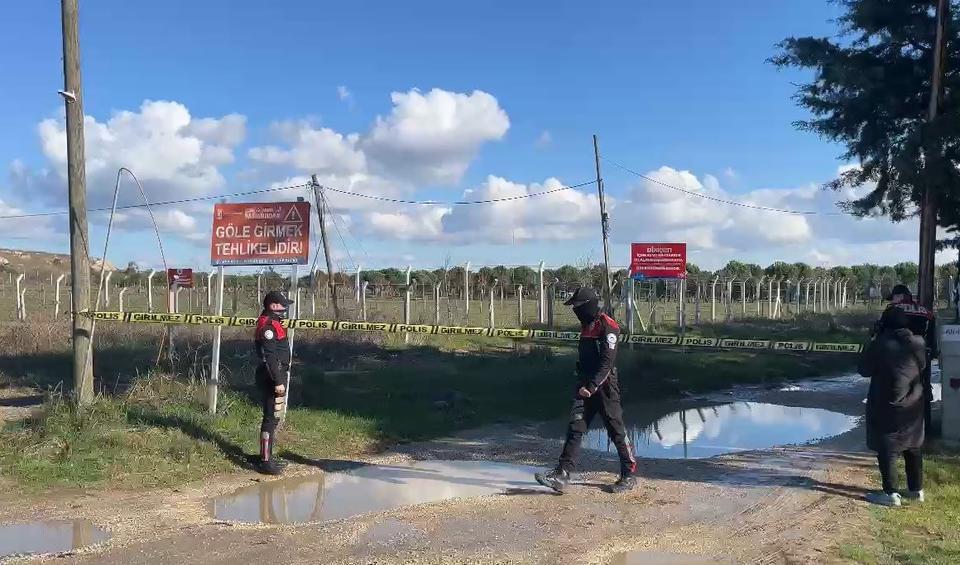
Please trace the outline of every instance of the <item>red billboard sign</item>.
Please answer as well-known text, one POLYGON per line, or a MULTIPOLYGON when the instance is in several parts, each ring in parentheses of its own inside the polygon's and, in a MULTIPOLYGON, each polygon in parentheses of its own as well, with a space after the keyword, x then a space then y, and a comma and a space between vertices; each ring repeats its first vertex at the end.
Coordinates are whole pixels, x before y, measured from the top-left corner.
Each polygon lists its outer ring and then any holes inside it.
POLYGON ((175 287, 186 288, 193 288, 194 286, 193 270, 189 268, 185 269, 168 269, 167 272, 168 284, 171 288, 175 287))
POLYGON ((310 203, 305 202, 221 204, 215 205, 211 249, 211 263, 215 266, 272 265, 308 264, 309 258, 310 203))
POLYGON ((631 256, 630 277, 638 279, 651 279, 656 278, 667 279, 686 278, 686 243, 632 243, 631 248, 631 256))

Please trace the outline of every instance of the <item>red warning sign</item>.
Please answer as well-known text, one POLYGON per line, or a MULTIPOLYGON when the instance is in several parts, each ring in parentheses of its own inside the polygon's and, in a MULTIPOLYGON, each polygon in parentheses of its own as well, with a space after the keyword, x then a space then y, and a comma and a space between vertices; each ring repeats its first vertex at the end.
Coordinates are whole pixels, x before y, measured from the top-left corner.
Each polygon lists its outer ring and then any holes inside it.
POLYGON ((310 203, 304 202, 282 202, 273 203, 217 204, 214 209, 213 231, 211 245, 211 264, 217 266, 307 264, 309 260, 310 203))
POLYGON ((673 279, 686 277, 686 243, 632 243, 631 248, 631 256, 630 277, 637 279, 673 279))
POLYGON ((168 284, 170 288, 178 287, 181 288, 194 288, 194 283, 193 270, 189 268, 183 269, 171 269, 173 268, 167 270, 168 284))

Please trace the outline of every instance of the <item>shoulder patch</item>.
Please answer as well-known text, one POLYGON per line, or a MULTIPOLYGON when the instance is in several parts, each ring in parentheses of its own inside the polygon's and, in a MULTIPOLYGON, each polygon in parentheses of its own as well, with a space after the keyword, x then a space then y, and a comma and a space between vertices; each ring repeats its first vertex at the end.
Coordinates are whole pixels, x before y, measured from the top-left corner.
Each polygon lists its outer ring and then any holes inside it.
POLYGON ((264 339, 269 340, 270 340, 274 339, 275 335, 273 330, 271 329, 265 329, 262 334, 264 339))
POLYGON ((609 349, 615 349, 618 341, 618 337, 614 333, 610 333, 606 335, 606 339, 609 349))

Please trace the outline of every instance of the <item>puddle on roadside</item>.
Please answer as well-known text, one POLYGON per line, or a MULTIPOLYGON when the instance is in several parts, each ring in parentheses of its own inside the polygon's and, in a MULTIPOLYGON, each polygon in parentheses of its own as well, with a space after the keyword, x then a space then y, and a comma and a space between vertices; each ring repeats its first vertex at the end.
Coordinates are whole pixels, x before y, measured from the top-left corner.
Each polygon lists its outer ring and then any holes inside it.
MULTIPOLYGON (((859 421, 857 417, 821 409, 792 407, 756 402, 732 402, 686 407, 672 411, 661 404, 654 406, 626 406, 623 412, 628 429, 628 436, 637 456, 647 458, 678 459, 710 457, 735 452, 770 448, 777 446, 802 444, 839 435, 853 429, 859 421)), ((614 453, 616 449, 608 440, 606 429, 592 428, 584 440, 584 448, 614 453)), ((597 417, 595 425, 602 425, 597 417)))
POLYGON ((110 537, 108 533, 83 520, 73 521, 53 521, 31 522, 0 525, 0 558, 16 555, 54 553, 65 552, 104 542, 110 537))
POLYGON ((314 522, 342 519, 366 513, 379 512, 406 506, 452 499, 473 497, 501 493, 516 489, 541 489, 533 480, 533 473, 539 469, 531 467, 479 461, 423 461, 409 464, 363 466, 347 472, 291 478, 258 483, 212 500, 212 512, 217 519, 233 522, 279 524, 314 522))
POLYGON ((732 563, 732 561, 724 561, 691 554, 640 551, 620 553, 611 560, 608 565, 701 565, 727 563, 732 563))

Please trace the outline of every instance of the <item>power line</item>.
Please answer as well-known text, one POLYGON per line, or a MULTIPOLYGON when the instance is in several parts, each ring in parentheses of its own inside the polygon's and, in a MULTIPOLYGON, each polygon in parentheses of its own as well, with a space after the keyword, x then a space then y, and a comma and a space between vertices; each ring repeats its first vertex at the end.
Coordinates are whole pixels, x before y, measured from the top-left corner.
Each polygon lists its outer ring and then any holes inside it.
POLYGON ((353 258, 351 254, 344 238, 340 229, 336 216, 332 212, 325 199, 323 204, 329 215, 337 233, 346 254, 348 258, 354 266, 357 266, 358 264, 353 258))
POLYGON ((517 196, 499 198, 480 200, 445 201, 425 200, 421 201, 400 199, 364 194, 333 188, 328 186, 324 186, 324 190, 355 197, 391 203, 432 206, 439 205, 452 206, 490 204, 501 202, 513 201, 542 196, 579 188, 590 185, 595 184, 595 180, 574 185, 561 187, 553 189, 517 196))
MULTIPOLYGON (((352 238, 358 245, 361 251, 365 257, 368 261, 372 261, 371 257, 365 248, 362 241, 353 233, 348 224, 344 224, 344 228, 348 236, 352 238)), ((329 202, 329 198, 325 198, 325 202, 329 202)), ((327 209, 330 209, 329 204, 327 209)), ((331 214, 332 217, 332 211, 331 214)))
MULTIPOLYGON (((116 210, 124 210, 140 208, 182 204, 189 203, 222 199, 275 192, 305 188, 310 186, 309 182, 304 184, 295 185, 227 194, 198 197, 175 200, 163 201, 149 204, 135 204, 116 207, 116 210)), ((51 212, 34 213, 0 216, 0 220, 9 219, 21 219, 67 215, 69 211, 55 211, 51 212)), ((110 207, 103 208, 89 209, 88 212, 98 212, 111 211, 110 207)))
POLYGON ((813 215, 836 216, 847 215, 839 212, 831 212, 809 211, 776 208, 723 199, 705 194, 681 188, 640 173, 612 160, 604 158, 603 160, 614 166, 643 179, 669 189, 688 195, 719 203, 745 208, 772 212, 799 215, 813 215))

